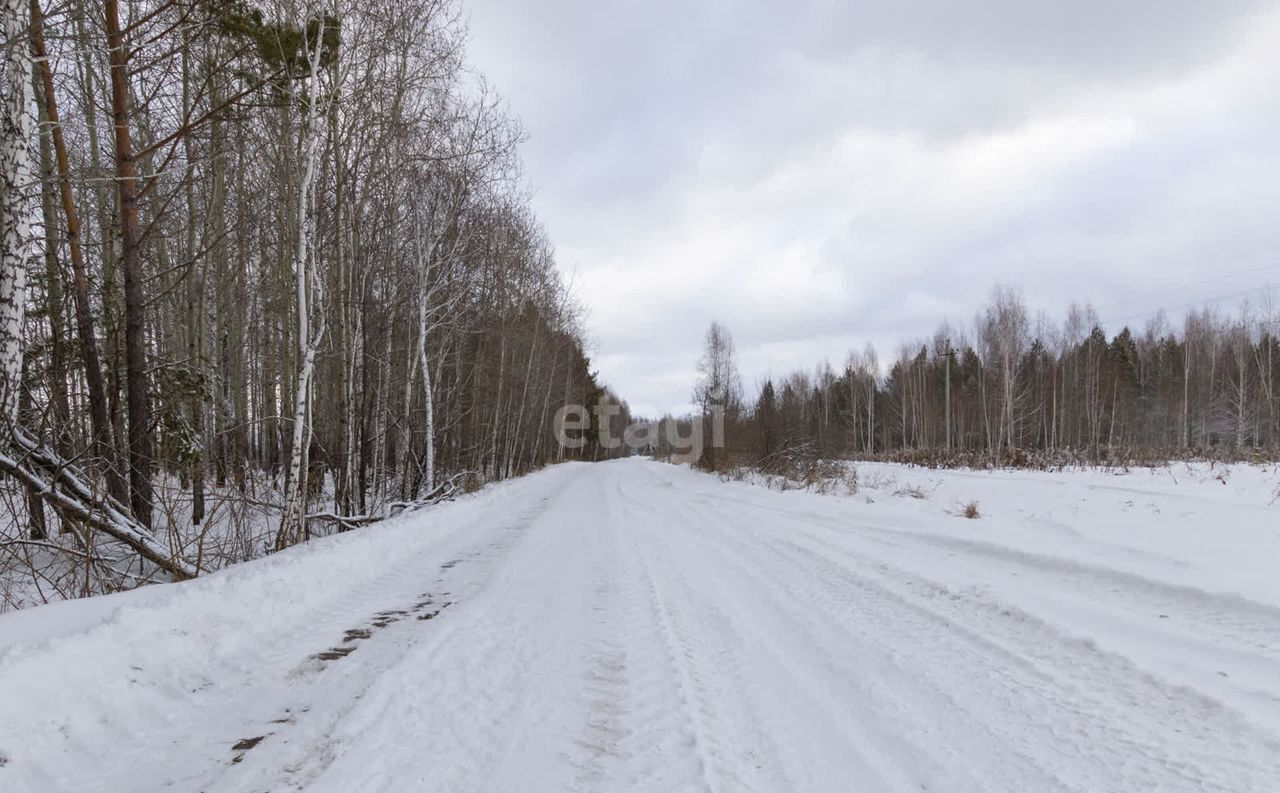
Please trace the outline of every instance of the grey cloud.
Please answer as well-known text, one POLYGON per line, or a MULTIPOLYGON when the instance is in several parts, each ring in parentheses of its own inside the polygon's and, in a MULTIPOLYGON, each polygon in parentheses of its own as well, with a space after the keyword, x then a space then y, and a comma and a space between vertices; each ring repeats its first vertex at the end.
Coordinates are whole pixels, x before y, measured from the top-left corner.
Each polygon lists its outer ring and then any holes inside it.
POLYGON ((738 338, 746 382, 832 357, 873 338, 887 357, 898 340, 928 335, 941 319, 965 326, 996 279, 1020 282, 1034 305, 1056 314, 1071 298, 1104 301, 1157 283, 1257 265, 1280 249, 1274 218, 1280 203, 1280 113, 1267 77, 1280 68, 1280 56, 1249 38, 1280 29, 1268 3, 1187 0, 918 2, 673 3, 471 0, 473 55, 523 118, 531 138, 525 151, 538 208, 565 265, 581 270, 604 374, 629 400, 663 405, 683 402, 701 334, 713 315, 727 322, 738 338), (1218 74, 1247 48, 1250 61, 1218 74))

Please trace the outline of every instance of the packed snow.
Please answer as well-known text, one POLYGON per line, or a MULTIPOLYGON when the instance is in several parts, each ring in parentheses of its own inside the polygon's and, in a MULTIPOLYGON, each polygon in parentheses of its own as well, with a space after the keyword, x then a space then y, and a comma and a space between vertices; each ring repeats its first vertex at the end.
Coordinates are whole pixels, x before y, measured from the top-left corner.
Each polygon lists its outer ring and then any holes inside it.
POLYGON ((1211 791, 1280 791, 1280 525, 1275 468, 1198 464, 1126 471, 1005 472, 937 471, 864 463, 836 495, 774 490, 648 460, 564 464, 412 516, 309 544, 189 582, 0 615, 0 791, 22 793, 152 791, 725 791, 1211 791))

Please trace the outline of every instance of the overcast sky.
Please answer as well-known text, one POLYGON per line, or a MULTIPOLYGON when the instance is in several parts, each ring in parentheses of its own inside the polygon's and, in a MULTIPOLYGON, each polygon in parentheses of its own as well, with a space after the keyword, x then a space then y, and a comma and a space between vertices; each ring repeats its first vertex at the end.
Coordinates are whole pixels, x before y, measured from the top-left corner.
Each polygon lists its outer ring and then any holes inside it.
POLYGON ((976 0, 737 2, 578 0, 468 0, 471 60, 506 97, 528 133, 524 155, 535 206, 589 314, 588 325, 602 378, 639 411, 652 414, 688 403, 703 333, 713 317, 731 328, 748 391, 764 376, 843 357, 871 340, 886 358, 905 340, 929 336, 943 318, 967 326, 997 280, 1020 284, 1031 307, 1059 318, 1071 300, 1092 301, 1112 332, 1164 305, 1175 312, 1189 302, 1214 297, 1224 309, 1280 280, 1280 3, 1238 0, 976 0))

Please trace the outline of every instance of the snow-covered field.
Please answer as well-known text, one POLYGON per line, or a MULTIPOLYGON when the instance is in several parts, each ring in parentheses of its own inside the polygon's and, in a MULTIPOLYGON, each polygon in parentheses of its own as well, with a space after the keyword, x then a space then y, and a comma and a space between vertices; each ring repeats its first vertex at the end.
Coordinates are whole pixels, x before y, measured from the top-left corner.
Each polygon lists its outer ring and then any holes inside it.
POLYGON ((780 492, 635 459, 611 464, 558 466, 401 521, 329 539, 191 582, 21 611, 0 617, 0 791, 93 791, 708 791, 1260 791, 1280 791, 1280 508, 1272 502, 1280 472, 1257 467, 1176 466, 1126 473, 933 472, 887 465, 860 465, 857 495, 780 492), (980 519, 958 515, 968 501, 978 501, 980 519))

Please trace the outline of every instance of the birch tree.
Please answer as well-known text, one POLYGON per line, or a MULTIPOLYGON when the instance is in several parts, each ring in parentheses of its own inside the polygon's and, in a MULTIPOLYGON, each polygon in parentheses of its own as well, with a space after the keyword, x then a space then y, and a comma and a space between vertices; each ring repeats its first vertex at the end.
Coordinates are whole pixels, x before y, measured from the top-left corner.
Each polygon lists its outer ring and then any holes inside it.
POLYGON ((32 61, 27 38, 26 10, 21 0, 4 0, 3 13, 4 56, 3 75, 3 114, 0 131, 0 207, 3 211, 3 247, 0 251, 0 378, 0 407, 5 424, 12 425, 17 421, 22 379, 27 272, 35 252, 32 225, 33 190, 37 184, 31 149, 33 122, 31 113, 32 61))
POLYGON ((296 219, 297 236, 293 259, 298 351, 298 370, 294 393, 291 454, 286 477, 284 512, 276 543, 278 549, 302 540, 306 531, 308 456, 312 433, 311 420, 312 379, 315 368, 315 357, 326 330, 326 315, 318 310, 323 303, 323 283, 317 272, 314 237, 316 192, 326 109, 322 103, 321 68, 327 30, 333 22, 327 17, 319 17, 304 27, 305 77, 300 152, 301 176, 297 194, 296 219))

